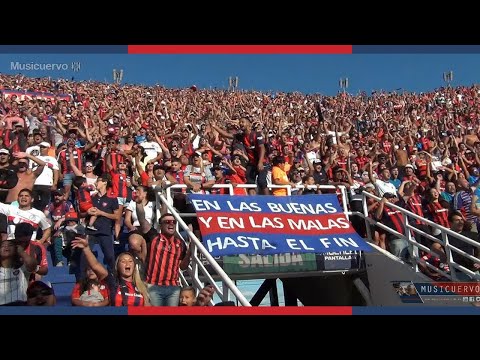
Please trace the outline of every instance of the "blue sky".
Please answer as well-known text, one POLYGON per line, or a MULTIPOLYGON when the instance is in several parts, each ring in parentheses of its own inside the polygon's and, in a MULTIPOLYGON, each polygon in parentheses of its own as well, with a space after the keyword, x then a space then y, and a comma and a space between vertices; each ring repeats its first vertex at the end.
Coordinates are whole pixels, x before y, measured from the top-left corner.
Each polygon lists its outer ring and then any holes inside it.
POLYGON ((103 81, 112 81, 112 68, 124 69, 124 82, 149 85, 160 84, 167 87, 188 87, 194 84, 201 88, 227 88, 229 76, 239 76, 239 89, 253 89, 265 91, 299 91, 305 93, 320 93, 332 96, 339 91, 338 79, 348 77, 350 85, 348 91, 353 94, 363 90, 369 93, 373 90, 385 90, 390 91, 400 88, 414 92, 428 91, 444 85, 442 73, 452 70, 454 74, 453 85, 469 85, 480 82, 480 54, 364 54, 342 55, 130 55, 52 54, 0 54, 0 72, 10 74, 20 72, 11 69, 11 62, 66 64, 70 67, 72 62, 80 62, 81 66, 80 71, 74 72, 70 69, 62 71, 20 71, 26 75, 34 77, 72 78, 83 80, 93 79, 103 81))

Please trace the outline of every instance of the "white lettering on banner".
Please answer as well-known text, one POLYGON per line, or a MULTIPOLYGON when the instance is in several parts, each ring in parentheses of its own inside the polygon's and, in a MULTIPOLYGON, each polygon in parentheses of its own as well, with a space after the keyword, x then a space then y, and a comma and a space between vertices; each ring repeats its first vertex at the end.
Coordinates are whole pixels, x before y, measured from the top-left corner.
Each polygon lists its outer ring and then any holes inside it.
POLYGON ((328 246, 332 244, 331 243, 328 238, 321 238, 319 239, 320 241, 327 250, 330 247, 328 246))
POLYGON ((293 250, 309 250, 313 251, 316 249, 307 246, 304 241, 305 240, 297 239, 286 239, 287 245, 293 250))
POLYGON ((268 240, 255 237, 243 236, 239 236, 235 239, 230 237, 220 238, 222 237, 216 237, 216 240, 208 239, 206 241, 207 247, 209 252, 212 252, 215 247, 217 247, 219 251, 228 248, 226 247, 244 248, 248 248, 253 245, 255 250, 261 250, 269 248, 276 249, 276 247, 269 243, 268 240))
POLYGON ((255 218, 251 216, 249 216, 249 220, 252 227, 255 228, 266 228, 264 227, 280 228, 278 229, 284 228, 284 224, 282 223, 282 219, 278 217, 276 217, 271 220, 268 218, 263 218, 261 224, 255 222, 255 218))
POLYGON ((244 211, 248 211, 259 212, 263 210, 258 206, 258 204, 253 202, 251 203, 240 202, 239 207, 237 208, 235 208, 234 204, 233 204, 229 201, 226 202, 230 210, 235 211, 240 211, 240 212, 244 211))
POLYGON ((299 240, 299 242, 303 247, 305 250, 312 250, 312 251, 316 249, 309 247, 305 244, 303 240, 299 240))
POLYGON ((213 218, 211 217, 205 218, 201 216, 198 217, 199 221, 200 221, 207 227, 205 228, 210 228, 210 223, 213 218))
MULTIPOLYGON (((206 244, 209 252, 215 251, 213 249, 223 250, 234 247, 237 248, 243 248, 247 249, 251 247, 255 250, 277 249, 277 247, 273 245, 267 240, 249 236, 238 236, 235 238, 226 236, 225 238, 217 237, 214 239, 207 239, 206 244)), ((308 246, 303 239, 296 239, 288 238, 284 240, 290 249, 295 251, 304 250, 315 251, 316 249, 308 246)), ((333 241, 340 247, 346 247, 344 248, 353 247, 357 248, 360 246, 351 238, 340 238, 332 237, 333 241)), ((330 248, 331 243, 328 238, 320 238, 319 240, 326 249, 330 248)))
POLYGON ((346 229, 350 227, 349 222, 344 218, 340 217, 336 219, 328 219, 327 224, 323 224, 319 219, 312 220, 308 220, 298 219, 300 220, 287 219, 289 225, 291 229, 304 230, 328 230, 334 228, 339 228, 346 229))
POLYGON ((293 250, 301 250, 300 246, 299 248, 296 242, 298 240, 294 239, 286 239, 287 245, 293 250))
POLYGON ((291 254, 287 253, 285 254, 276 254, 268 256, 257 255, 251 256, 246 255, 242 254, 239 255, 239 265, 244 268, 253 267, 271 267, 275 265, 280 266, 299 265, 303 265, 303 259, 301 254, 291 254))
MULTIPOLYGON (((256 228, 260 229, 267 228, 277 228, 281 229, 284 228, 284 224, 282 223, 282 219, 278 217, 272 219, 268 218, 257 218, 257 219, 253 216, 249 216, 248 221, 252 228, 256 228)), ((223 230, 228 230, 245 229, 246 225, 244 219, 242 218, 220 216, 215 218, 219 228, 223 230)), ((207 228, 211 228, 211 222, 213 218, 211 217, 206 218, 199 216, 199 221, 201 221, 207 228)))
POLYGON ((194 199, 193 198, 192 203, 197 211, 199 210, 202 211, 207 211, 212 209, 217 210, 221 210, 221 208, 217 201, 213 201, 203 200, 194 199))
POLYGON ((314 204, 308 204, 296 203, 292 202, 292 203, 285 204, 271 203, 267 203, 267 205, 273 213, 283 213, 308 214, 312 214, 314 215, 328 213, 336 213, 337 211, 335 207, 334 207, 332 203, 318 204, 312 205, 314 204))
MULTIPOLYGON (((332 237, 333 241, 340 247, 350 247, 350 246, 358 248, 360 246, 351 238, 340 238, 332 237)), ((328 238, 319 238, 320 242, 324 245, 324 247, 328 249, 331 244, 331 243, 328 238)))
POLYGON ((351 238, 346 238, 348 239, 342 238, 338 238, 338 239, 334 237, 333 239, 338 246, 343 247, 350 247, 348 246, 358 247, 358 244, 351 238))
POLYGON ((234 229, 243 229, 245 228, 243 218, 235 219, 237 218, 229 217, 217 217, 218 224, 221 229, 229 229, 227 230, 234 229))

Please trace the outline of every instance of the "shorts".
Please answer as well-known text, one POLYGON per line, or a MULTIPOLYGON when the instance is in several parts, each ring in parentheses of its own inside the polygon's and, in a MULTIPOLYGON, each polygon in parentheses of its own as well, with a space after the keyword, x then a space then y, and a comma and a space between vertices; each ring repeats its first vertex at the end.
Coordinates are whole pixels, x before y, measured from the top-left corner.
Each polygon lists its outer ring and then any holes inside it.
POLYGON ((257 167, 253 165, 249 164, 246 168, 246 174, 247 184, 257 184, 257 186, 261 189, 265 189, 267 186, 267 177, 268 171, 265 167, 262 171, 258 171, 257 167))
POLYGON ((120 206, 124 206, 126 204, 127 200, 125 197, 117 197, 118 205, 120 206))
POLYGON ((93 207, 93 203, 91 202, 83 202, 79 203, 79 211, 83 213, 89 211, 87 210, 93 207))
POLYGON ((72 185, 74 177, 75 177, 74 173, 67 173, 63 175, 63 184, 64 186, 68 185, 72 185))

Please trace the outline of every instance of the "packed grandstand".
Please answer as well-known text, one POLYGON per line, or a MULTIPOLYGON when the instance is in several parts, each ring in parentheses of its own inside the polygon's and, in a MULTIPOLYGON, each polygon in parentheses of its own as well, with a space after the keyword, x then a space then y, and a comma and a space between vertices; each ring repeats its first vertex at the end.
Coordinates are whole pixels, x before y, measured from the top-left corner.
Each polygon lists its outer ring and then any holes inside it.
MULTIPOLYGON (((187 189, 172 189, 172 203, 181 214, 195 211, 186 194, 227 194, 227 188, 214 188, 214 184, 232 184, 236 195, 266 195, 287 196, 286 188, 269 189, 269 185, 290 185, 294 195, 309 195, 341 191, 320 189, 321 185, 345 186, 350 200, 365 191, 379 196, 383 201, 368 200, 368 211, 371 216, 401 233, 405 232, 402 214, 384 206, 386 202, 398 204, 415 214, 476 240, 478 231, 477 187, 480 176, 480 128, 479 87, 470 86, 440 88, 427 93, 372 92, 353 95, 344 92, 334 96, 196 89, 170 89, 159 86, 152 87, 0 75, 0 232, 2 236, 0 278, 0 305, 49 304, 46 300, 53 293, 50 283, 40 281, 52 265, 75 275, 77 283, 72 290, 71 303, 76 306, 141 305, 171 306, 195 304, 195 290, 179 288, 179 273, 190 263, 190 248, 175 235, 176 219, 163 209, 158 219, 154 188, 165 189, 174 184, 185 184, 187 189), (104 263, 97 261, 90 248, 92 243, 100 244, 104 263), (246 189, 240 184, 257 184, 246 189), (52 263, 47 263, 47 251, 52 263)), ((400 257, 407 245, 394 242, 390 234, 378 227, 371 227, 372 242, 400 257)), ((423 236, 417 241, 437 252, 424 254, 423 260, 447 273, 449 269, 441 246, 423 236)), ((415 226, 428 234, 441 238, 441 233, 417 220, 415 226)), ((185 221, 201 239, 197 220, 189 216, 185 221)), ((459 263, 473 271, 477 270, 478 264, 464 257, 459 263)), ((441 275, 425 266, 421 269, 434 280, 442 280, 441 275)), ((477 248, 466 244, 463 250, 477 257, 477 248)), ((366 237, 366 227, 356 224, 356 231, 366 237)))

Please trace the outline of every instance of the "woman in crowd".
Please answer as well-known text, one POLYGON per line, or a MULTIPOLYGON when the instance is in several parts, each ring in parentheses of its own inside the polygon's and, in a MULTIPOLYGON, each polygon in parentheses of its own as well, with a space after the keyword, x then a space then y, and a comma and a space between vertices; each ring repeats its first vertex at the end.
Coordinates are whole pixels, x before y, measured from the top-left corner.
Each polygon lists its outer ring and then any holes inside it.
POLYGON ((82 249, 88 265, 97 276, 100 281, 104 280, 109 289, 110 297, 110 302, 112 306, 149 306, 149 301, 148 292, 146 286, 141 279, 138 269, 135 265, 134 257, 128 252, 121 253, 117 258, 115 264, 115 273, 109 273, 105 267, 96 259, 90 248, 86 239, 78 237, 72 242, 72 248, 77 248, 82 249))

